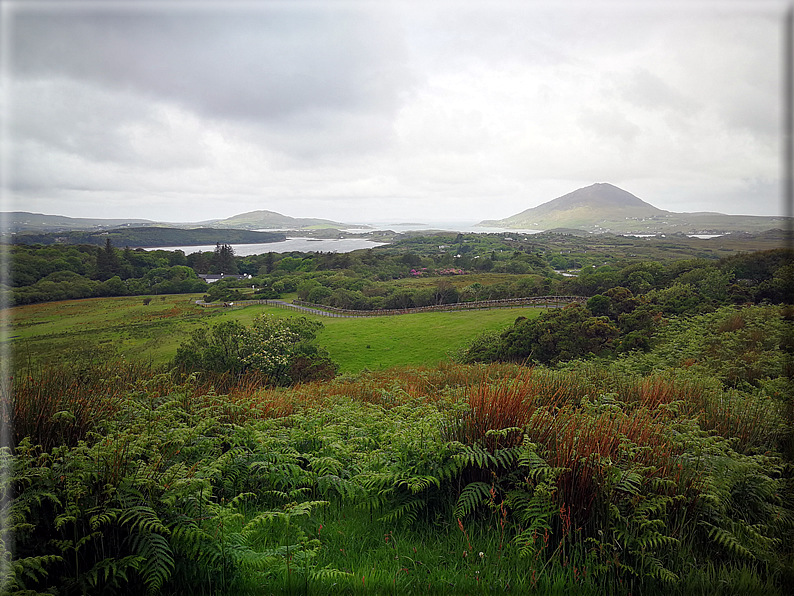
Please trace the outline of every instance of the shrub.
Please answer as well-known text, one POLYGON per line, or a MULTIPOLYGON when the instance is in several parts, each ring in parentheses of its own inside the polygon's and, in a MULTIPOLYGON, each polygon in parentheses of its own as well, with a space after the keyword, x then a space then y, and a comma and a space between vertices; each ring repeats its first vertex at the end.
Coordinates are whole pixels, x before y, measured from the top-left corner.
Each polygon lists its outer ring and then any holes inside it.
POLYGON ((313 344, 316 334, 322 327, 322 323, 302 317, 287 319, 260 314, 248 328, 235 321, 228 321, 215 325, 209 329, 201 328, 194 331, 189 340, 178 347, 173 364, 180 372, 229 373, 238 377, 254 370, 267 378, 269 383, 275 385, 288 385, 292 383, 331 378, 338 368, 325 351, 313 344))

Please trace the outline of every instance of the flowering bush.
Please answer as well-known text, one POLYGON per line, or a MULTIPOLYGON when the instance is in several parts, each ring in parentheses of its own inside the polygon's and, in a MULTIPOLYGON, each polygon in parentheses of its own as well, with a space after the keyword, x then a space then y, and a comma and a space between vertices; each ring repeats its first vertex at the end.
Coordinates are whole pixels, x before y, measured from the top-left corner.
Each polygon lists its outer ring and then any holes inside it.
POLYGON ((462 275, 466 273, 463 269, 449 268, 443 269, 436 269, 434 272, 435 275, 462 275))
POLYGON ((338 368, 325 351, 313 345, 317 332, 324 327, 321 323, 303 317, 284 319, 262 314, 256 317, 250 327, 246 327, 235 321, 228 321, 214 326, 210 329, 200 329, 193 332, 189 341, 179 347, 173 364, 183 372, 194 371, 222 373, 227 372, 238 375, 251 371, 263 373, 272 385, 288 385, 294 382, 332 378, 338 368))

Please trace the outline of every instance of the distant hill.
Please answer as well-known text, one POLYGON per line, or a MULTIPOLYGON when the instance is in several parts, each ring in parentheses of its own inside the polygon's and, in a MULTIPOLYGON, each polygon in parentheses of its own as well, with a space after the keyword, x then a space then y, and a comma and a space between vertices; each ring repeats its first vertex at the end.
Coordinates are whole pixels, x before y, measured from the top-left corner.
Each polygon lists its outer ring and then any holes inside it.
POLYGON ((596 183, 501 220, 487 220, 480 222, 478 226, 546 230, 557 228, 570 228, 599 233, 634 233, 638 234, 679 233, 691 234, 702 233, 722 233, 736 231, 758 231, 784 227, 785 217, 744 216, 702 212, 696 213, 678 213, 662 210, 611 184, 605 183, 596 183))
POLYGON ((76 231, 100 231, 123 227, 159 227, 191 229, 203 229, 208 228, 246 230, 290 229, 291 230, 368 228, 368 226, 341 223, 325 219, 307 218, 295 218, 271 211, 261 210, 237 215, 229 218, 190 223, 165 223, 142 219, 107 219, 75 218, 57 215, 50 215, 18 211, 3 213, 9 233, 37 233, 76 231))
POLYGON ((26 231, 49 232, 56 232, 74 230, 108 229, 123 226, 131 226, 154 225, 155 222, 144 219, 122 219, 76 218, 19 211, 3 213, 9 232, 14 233, 26 231))
POLYGON ((255 230, 260 229, 310 229, 333 228, 338 229, 364 227, 342 223, 324 219, 302 218, 295 218, 275 212, 264 210, 259 210, 241 214, 225 219, 212 221, 211 226, 217 228, 229 228, 255 230))
POLYGON ((141 247, 210 245, 218 243, 227 244, 241 244, 278 242, 286 240, 286 235, 279 232, 259 232, 246 230, 202 228, 188 229, 161 227, 151 227, 129 228, 124 227, 106 231, 73 231, 49 233, 22 233, 13 235, 13 242, 23 244, 86 244, 103 245, 109 237, 113 245, 119 248, 128 246, 132 248, 141 247))

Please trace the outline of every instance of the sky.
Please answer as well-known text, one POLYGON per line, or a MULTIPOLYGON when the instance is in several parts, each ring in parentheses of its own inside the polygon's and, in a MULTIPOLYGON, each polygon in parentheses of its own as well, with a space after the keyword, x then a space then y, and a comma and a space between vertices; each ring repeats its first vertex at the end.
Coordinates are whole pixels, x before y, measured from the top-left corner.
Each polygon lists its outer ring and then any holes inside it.
POLYGON ((198 222, 263 209, 297 217, 320 217, 348 223, 466 221, 504 218, 596 182, 609 182, 664 210, 764 215, 782 214, 783 1, 609 2, 375 2, 309 1, 229 3, 178 2, 26 2, 2 2, 2 209, 81 217, 140 218, 169 222, 198 222))

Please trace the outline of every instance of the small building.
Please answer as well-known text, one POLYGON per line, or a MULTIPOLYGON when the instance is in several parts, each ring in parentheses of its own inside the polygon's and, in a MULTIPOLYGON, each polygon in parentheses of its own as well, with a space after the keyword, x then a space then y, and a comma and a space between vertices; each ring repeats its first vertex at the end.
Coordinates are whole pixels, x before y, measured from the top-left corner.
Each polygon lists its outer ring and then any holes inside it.
POLYGON ((198 277, 202 279, 208 283, 213 283, 220 280, 225 279, 231 279, 244 280, 253 278, 250 274, 238 275, 229 275, 221 273, 219 274, 199 274, 198 277))

